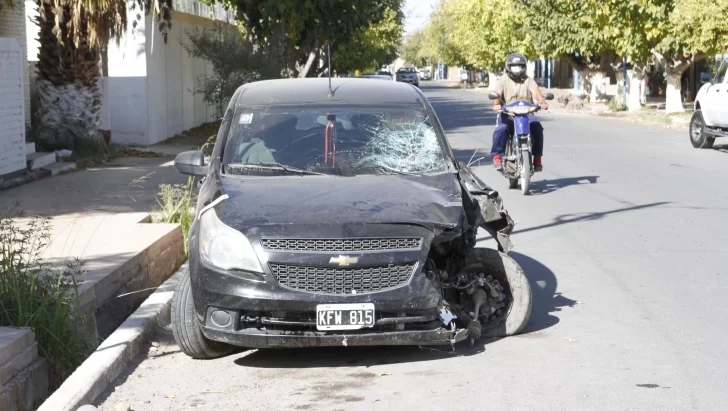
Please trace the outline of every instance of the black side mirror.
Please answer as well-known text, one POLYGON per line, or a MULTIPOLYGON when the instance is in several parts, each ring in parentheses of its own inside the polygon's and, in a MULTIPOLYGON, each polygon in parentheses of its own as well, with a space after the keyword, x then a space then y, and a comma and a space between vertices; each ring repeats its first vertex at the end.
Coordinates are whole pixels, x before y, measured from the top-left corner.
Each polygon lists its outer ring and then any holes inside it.
POLYGON ((554 94, 549 92, 548 92, 544 94, 543 95, 546 100, 553 100, 554 98, 554 94))
POLYGON ((492 100, 496 100, 500 99, 500 95, 498 93, 492 92, 488 94, 489 99, 492 100))
POLYGON ((204 163, 204 155, 202 151, 186 151, 186 152, 179 153, 175 159, 175 166, 178 171, 179 172, 186 175, 199 176, 206 176, 209 168, 204 163))
POLYGON ((706 72, 702 72, 701 75, 701 83, 707 83, 712 81, 712 77, 710 73, 706 72))

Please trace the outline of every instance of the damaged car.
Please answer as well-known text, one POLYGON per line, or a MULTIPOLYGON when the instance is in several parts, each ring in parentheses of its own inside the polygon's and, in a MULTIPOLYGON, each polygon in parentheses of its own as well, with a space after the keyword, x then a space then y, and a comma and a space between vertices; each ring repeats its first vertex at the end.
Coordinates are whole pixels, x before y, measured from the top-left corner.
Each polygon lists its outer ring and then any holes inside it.
POLYGON ((199 189, 195 219, 189 231, 189 266, 172 300, 172 330, 181 351, 194 358, 205 359, 227 355, 237 347, 259 348, 382 345, 449 345, 466 340, 472 345, 481 338, 515 335, 524 329, 531 313, 531 289, 522 269, 508 254, 514 222, 503 207, 501 196, 455 158, 443 129, 429 101, 419 89, 405 83, 354 79, 286 79, 255 82, 241 86, 230 100, 209 159, 200 151, 179 153, 174 164, 181 173, 204 178, 199 189), (499 249, 475 247, 478 228, 494 237, 499 249))

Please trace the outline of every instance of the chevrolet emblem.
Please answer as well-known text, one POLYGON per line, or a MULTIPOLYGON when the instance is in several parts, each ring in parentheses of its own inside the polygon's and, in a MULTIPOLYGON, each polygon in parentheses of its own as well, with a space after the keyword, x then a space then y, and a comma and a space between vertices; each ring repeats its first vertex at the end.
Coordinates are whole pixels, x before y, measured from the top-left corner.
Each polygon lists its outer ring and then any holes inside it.
POLYGON ((336 264, 340 266, 348 266, 352 264, 356 264, 360 258, 356 257, 352 257, 340 255, 337 257, 331 257, 330 261, 328 262, 331 264, 336 264))

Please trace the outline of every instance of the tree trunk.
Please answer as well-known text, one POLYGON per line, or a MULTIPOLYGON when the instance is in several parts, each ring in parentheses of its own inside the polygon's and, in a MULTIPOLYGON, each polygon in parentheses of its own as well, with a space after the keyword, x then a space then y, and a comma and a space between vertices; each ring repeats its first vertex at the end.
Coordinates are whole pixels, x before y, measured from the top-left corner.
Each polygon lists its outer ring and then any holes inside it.
POLYGON ((645 102, 643 98, 645 86, 645 76, 643 67, 637 64, 633 64, 633 69, 627 71, 627 85, 628 89, 627 104, 628 111, 636 111, 640 110, 645 102))
POLYGON ((665 107, 666 113, 684 112, 681 95, 681 81, 682 71, 673 69, 665 66, 665 73, 667 82, 666 93, 666 105, 665 107))
POLYGON ((318 48, 316 48, 310 52, 309 53, 308 58, 305 64, 299 71, 298 76, 299 78, 303 78, 307 77, 308 73, 316 60, 317 60, 318 52, 318 48))
POLYGON ((269 44, 269 48, 264 66, 264 76, 268 78, 273 78, 290 77, 290 71, 287 64, 287 60, 286 56, 287 52, 287 27, 285 23, 276 23, 272 31, 272 35, 269 44))
MULTIPOLYGON (((69 148, 73 148, 80 139, 89 139, 98 141, 104 146, 104 141, 98 129, 100 124, 101 93, 98 87, 98 80, 100 75, 99 64, 99 54, 91 48, 85 35, 81 36, 77 46, 66 34, 65 26, 61 31, 62 35, 60 41, 53 29, 57 10, 65 14, 57 17, 62 21, 68 22, 69 11, 68 6, 53 8, 43 1, 39 8, 38 20, 40 28, 37 90, 38 94, 38 109, 37 113, 39 138, 52 146, 69 148)), ((86 22, 82 20, 82 33, 86 32, 85 28, 86 22)))

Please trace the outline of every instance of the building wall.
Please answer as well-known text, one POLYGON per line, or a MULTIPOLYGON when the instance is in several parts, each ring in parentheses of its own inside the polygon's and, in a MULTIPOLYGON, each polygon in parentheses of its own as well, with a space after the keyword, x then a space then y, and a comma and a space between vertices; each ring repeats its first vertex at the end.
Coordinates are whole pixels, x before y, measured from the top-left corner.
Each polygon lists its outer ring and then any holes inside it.
POLYGON ((15 37, 4 38, 0 37, 0 97, 0 147, 0 175, 16 172, 26 167, 25 154, 25 109, 24 98, 25 94, 23 66, 24 58, 24 50, 15 37))
POLYGON ((204 102, 202 96, 196 92, 198 81, 212 74, 212 65, 204 60, 191 58, 180 43, 187 42, 187 33, 196 29, 212 29, 212 20, 180 12, 173 12, 172 25, 165 43, 155 20, 148 17, 134 29, 130 28, 118 46, 112 42, 108 49, 108 99, 110 110, 111 141, 118 144, 149 145, 157 143, 193 127, 215 120, 215 107, 204 102))
POLYGON ((24 99, 25 124, 30 124, 30 100, 29 81, 26 46, 26 22, 25 3, 21 1, 16 3, 14 7, 10 7, 4 6, 0 12, 0 37, 4 37, 15 38, 20 45, 22 58, 23 76, 24 99))

